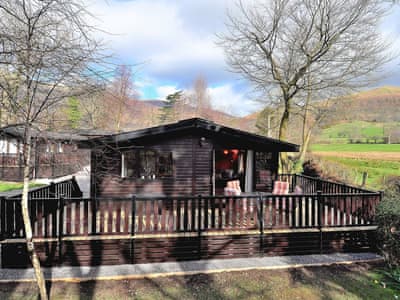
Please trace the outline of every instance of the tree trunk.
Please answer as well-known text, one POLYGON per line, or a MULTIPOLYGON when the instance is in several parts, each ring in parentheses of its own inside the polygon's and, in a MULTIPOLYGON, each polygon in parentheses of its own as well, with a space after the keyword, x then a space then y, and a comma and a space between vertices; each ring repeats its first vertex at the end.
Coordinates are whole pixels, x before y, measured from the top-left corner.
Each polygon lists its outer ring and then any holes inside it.
POLYGON ((310 140, 311 138, 312 130, 311 128, 307 130, 307 132, 304 137, 303 142, 301 146, 300 153, 298 157, 298 161, 301 165, 304 162, 305 156, 307 152, 310 140))
MULTIPOLYGON (((289 112, 289 103, 285 101, 285 108, 282 116, 280 121, 279 130, 279 140, 286 140, 288 135, 289 112)), ((280 168, 280 173, 289 173, 290 169, 288 156, 286 152, 280 152, 280 160, 279 164, 280 168)))
POLYGON ((21 208, 24 225, 25 232, 26 236, 27 250, 33 266, 35 275, 39 289, 41 300, 48 299, 48 298, 44 276, 41 270, 40 262, 35 249, 33 241, 33 236, 29 213, 28 204, 28 196, 30 176, 31 145, 31 129, 29 124, 25 124, 24 147, 24 173, 23 190, 21 204, 21 208))

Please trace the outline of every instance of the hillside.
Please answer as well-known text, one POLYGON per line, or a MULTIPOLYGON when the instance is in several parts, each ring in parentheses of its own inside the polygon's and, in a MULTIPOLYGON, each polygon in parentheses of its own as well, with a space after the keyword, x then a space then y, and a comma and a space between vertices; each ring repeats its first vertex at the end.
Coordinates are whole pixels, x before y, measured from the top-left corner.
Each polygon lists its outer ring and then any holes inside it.
MULTIPOLYGON (((382 137, 386 137, 391 133, 397 137, 400 133, 400 87, 386 86, 352 94, 337 100, 336 104, 332 106, 332 110, 327 116, 319 128, 315 133, 315 137, 319 140, 336 139, 335 142, 348 142, 348 138, 356 138, 361 137, 365 138, 382 137)), ((301 121, 295 115, 291 121, 290 135, 289 139, 294 142, 299 142, 298 138, 301 121)), ((257 120, 261 112, 256 112, 242 118, 247 127, 253 130, 257 120)))
POLYGON ((400 120, 400 87, 386 86, 350 95, 339 100, 339 105, 334 106, 332 113, 327 120, 327 124, 331 123, 332 124, 347 121, 352 121, 357 120, 357 121, 380 122, 395 122, 400 120))

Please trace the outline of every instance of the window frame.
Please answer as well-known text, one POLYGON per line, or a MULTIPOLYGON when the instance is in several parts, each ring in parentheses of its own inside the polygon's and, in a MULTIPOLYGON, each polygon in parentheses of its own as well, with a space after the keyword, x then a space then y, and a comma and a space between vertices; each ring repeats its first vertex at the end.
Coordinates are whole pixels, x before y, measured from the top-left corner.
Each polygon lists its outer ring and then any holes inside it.
MULTIPOLYGON (((128 150, 121 152, 121 170, 120 175, 122 179, 154 180, 156 179, 171 178, 175 176, 174 168, 173 151, 165 151, 165 153, 154 149, 148 148, 144 148, 142 149, 134 149, 128 150), (142 175, 144 167, 143 157, 144 158, 148 159, 146 155, 151 153, 149 152, 153 153, 154 163, 154 172, 149 172, 153 174, 146 174, 142 175), (128 153, 134 153, 136 162, 133 165, 133 175, 128 175, 129 171, 127 161, 128 153), (160 168, 166 164, 167 171, 164 171, 161 176, 160 168), (163 164, 160 163, 160 158, 165 158, 166 162, 163 164)), ((153 162, 149 163, 153 165, 153 162)))

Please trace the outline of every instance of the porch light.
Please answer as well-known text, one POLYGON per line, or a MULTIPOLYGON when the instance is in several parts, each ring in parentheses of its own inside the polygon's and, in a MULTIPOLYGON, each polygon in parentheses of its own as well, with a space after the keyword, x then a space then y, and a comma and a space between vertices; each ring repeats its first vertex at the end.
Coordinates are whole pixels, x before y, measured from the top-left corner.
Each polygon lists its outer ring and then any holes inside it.
POLYGON ((229 150, 223 150, 223 154, 226 155, 230 154, 229 153, 229 150))

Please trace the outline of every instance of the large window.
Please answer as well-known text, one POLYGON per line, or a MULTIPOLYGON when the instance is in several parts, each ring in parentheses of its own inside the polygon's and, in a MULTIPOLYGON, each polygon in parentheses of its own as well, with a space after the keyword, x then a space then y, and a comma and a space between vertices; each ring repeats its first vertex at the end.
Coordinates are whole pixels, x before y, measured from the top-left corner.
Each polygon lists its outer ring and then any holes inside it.
POLYGON ((172 153, 160 153, 156 151, 148 149, 141 149, 139 150, 135 150, 127 151, 122 153, 122 161, 121 176, 125 178, 131 178, 152 179, 173 176, 173 164, 172 153))

